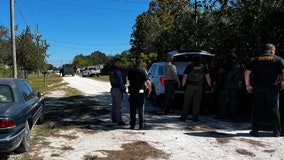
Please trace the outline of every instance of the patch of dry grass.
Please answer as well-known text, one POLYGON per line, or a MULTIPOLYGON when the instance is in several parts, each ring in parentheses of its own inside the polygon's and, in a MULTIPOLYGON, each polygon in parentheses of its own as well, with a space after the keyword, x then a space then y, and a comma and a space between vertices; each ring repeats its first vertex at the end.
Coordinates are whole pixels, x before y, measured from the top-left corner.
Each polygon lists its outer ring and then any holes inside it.
POLYGON ((156 159, 169 159, 169 157, 170 155, 162 151, 155 148, 148 143, 144 141, 138 141, 131 143, 123 144, 122 147, 123 150, 99 150, 107 154, 107 157, 99 157, 91 155, 85 155, 85 159, 83 160, 137 160, 156 159))
POLYGON ((236 149, 236 152, 240 154, 249 156, 253 157, 257 156, 255 154, 251 152, 244 149, 236 149))
POLYGON ((73 147, 64 145, 64 146, 61 147, 61 150, 65 151, 70 150, 74 150, 74 148, 73 147))

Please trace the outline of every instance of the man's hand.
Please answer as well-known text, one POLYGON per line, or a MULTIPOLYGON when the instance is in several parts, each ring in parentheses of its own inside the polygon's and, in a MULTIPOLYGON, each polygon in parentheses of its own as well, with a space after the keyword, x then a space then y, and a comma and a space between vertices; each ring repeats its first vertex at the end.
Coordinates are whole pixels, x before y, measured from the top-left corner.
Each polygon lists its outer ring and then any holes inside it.
POLYGON ((284 89, 284 81, 281 81, 281 89, 284 89))
POLYGON ((250 85, 246 85, 246 89, 248 93, 252 93, 253 91, 253 87, 250 85))

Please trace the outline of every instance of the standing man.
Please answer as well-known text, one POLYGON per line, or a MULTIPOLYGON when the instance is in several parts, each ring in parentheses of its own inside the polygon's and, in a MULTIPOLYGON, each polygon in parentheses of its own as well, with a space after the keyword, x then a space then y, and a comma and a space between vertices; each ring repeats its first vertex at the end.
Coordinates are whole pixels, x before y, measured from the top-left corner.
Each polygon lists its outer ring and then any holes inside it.
POLYGON ((200 104, 202 99, 203 87, 204 75, 205 77, 207 82, 210 87, 211 87, 211 79, 209 73, 209 71, 205 68, 201 62, 201 56, 198 55, 193 57, 193 63, 189 64, 186 68, 182 79, 182 84, 183 88, 186 84, 186 89, 184 97, 184 102, 181 117, 179 118, 181 121, 185 121, 189 112, 190 107, 192 102, 193 103, 192 112, 192 118, 193 122, 195 122, 199 121, 200 104))
MULTIPOLYGON (((275 55, 275 46, 272 44, 266 44, 264 49, 264 53, 258 57, 253 58, 244 73, 245 79, 246 88, 248 92, 253 94, 253 99, 252 124, 252 129, 249 133, 253 136, 259 136, 260 124, 262 114, 267 113, 264 109, 267 108, 270 116, 273 132, 273 136, 278 137, 280 136, 280 126, 279 103, 279 91, 276 83, 278 75, 284 76, 284 62, 282 58, 275 55), (251 83, 251 75, 253 75, 253 83, 251 83)), ((284 82, 281 80, 281 88, 284 88, 284 82)))
POLYGON ((136 112, 138 109, 139 121, 139 129, 143 129, 145 127, 144 112, 144 104, 146 96, 146 93, 148 97, 149 96, 152 90, 150 81, 147 73, 143 67, 144 62, 142 58, 137 58, 136 61, 136 66, 130 70, 128 74, 129 85, 129 89, 130 97, 129 95, 130 109, 130 129, 134 129, 136 124, 136 112), (148 92, 145 92, 147 88, 148 92))
POLYGON ((238 93, 240 89, 242 86, 244 77, 243 76, 244 74, 242 65, 238 62, 237 57, 234 53, 228 55, 225 61, 218 71, 218 77, 221 77, 223 83, 218 85, 219 89, 219 95, 218 99, 219 105, 219 114, 214 118, 220 119, 231 118, 235 118, 237 114, 237 101, 238 93))
POLYGON ((165 82, 164 87, 165 85, 165 96, 163 102, 163 113, 165 114, 170 113, 171 109, 171 102, 173 98, 176 86, 177 83, 179 89, 180 87, 180 82, 175 65, 171 62, 173 62, 173 56, 169 54, 167 56, 167 61, 164 65, 163 70, 165 82))
POLYGON ((118 124, 119 125, 125 125, 125 122, 123 122, 122 115, 122 109, 123 99, 123 95, 126 94, 126 90, 123 79, 124 76, 121 70, 122 65, 122 61, 119 59, 115 59, 114 63, 113 64, 113 71, 110 75, 111 90, 112 102, 112 111, 111 116, 112 122, 114 122, 118 124))

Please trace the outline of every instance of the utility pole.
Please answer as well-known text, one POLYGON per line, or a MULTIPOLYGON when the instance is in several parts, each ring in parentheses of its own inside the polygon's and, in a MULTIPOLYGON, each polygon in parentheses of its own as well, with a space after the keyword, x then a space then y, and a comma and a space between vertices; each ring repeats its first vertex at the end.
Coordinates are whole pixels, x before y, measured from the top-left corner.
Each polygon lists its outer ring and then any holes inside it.
MULTIPOLYGON (((38 35, 39 29, 37 24, 36 27, 36 35, 35 33, 36 37, 36 43, 38 52, 38 56, 40 54, 39 43, 39 33, 38 35)), ((39 65, 39 61, 37 58, 37 65, 38 69, 37 67, 38 77, 40 74, 40 69, 39 65)))
POLYGON ((197 31, 197 1, 195 0, 194 3, 195 19, 195 46, 196 48, 198 44, 197 31))
POLYGON ((14 17, 14 0, 10 0, 10 21, 11 37, 12 50, 13 60, 13 78, 17 78, 17 68, 16 55, 16 51, 15 36, 15 32, 14 17))

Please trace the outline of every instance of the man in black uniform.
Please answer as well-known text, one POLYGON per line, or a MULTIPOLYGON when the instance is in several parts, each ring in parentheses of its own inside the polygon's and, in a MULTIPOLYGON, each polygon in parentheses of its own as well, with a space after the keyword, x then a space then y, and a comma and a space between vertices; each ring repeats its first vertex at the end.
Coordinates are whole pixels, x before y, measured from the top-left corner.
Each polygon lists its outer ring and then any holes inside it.
MULTIPOLYGON (((258 57, 253 58, 251 62, 248 66, 244 73, 245 79, 246 88, 249 93, 253 93, 253 101, 252 124, 252 129, 250 132, 250 134, 257 137, 259 134, 261 117, 263 113, 267 113, 264 110, 266 106, 272 123, 273 134, 275 137, 279 137, 281 132, 280 126, 279 103, 279 89, 276 83, 277 77, 280 75, 284 76, 284 61, 282 58, 275 55, 275 46, 272 44, 266 44, 265 46, 264 53, 258 57), (253 76, 253 83, 251 83, 251 73, 253 76)), ((281 88, 284 88, 284 82, 281 80, 281 88)))
POLYGON ((236 117, 237 113, 237 98, 239 90, 241 87, 244 78, 243 77, 244 74, 242 65, 238 62, 237 57, 234 53, 230 53, 232 54, 229 54, 224 62, 218 70, 218 76, 219 80, 220 80, 218 84, 219 94, 218 103, 219 101, 219 113, 215 118, 219 119, 232 118, 236 117))
POLYGON ((148 75, 144 68, 142 67, 144 62, 142 58, 137 58, 136 61, 136 67, 132 68, 129 72, 128 75, 129 85, 130 83, 129 89, 130 97, 129 95, 130 109, 130 129, 134 129, 136 124, 136 111, 138 108, 139 122, 139 129, 143 129, 145 125, 144 114, 144 107, 145 97, 147 93, 149 97, 152 89, 151 87, 151 83, 149 79, 148 75), (147 89, 148 91, 146 94, 146 87, 147 85, 147 89))

